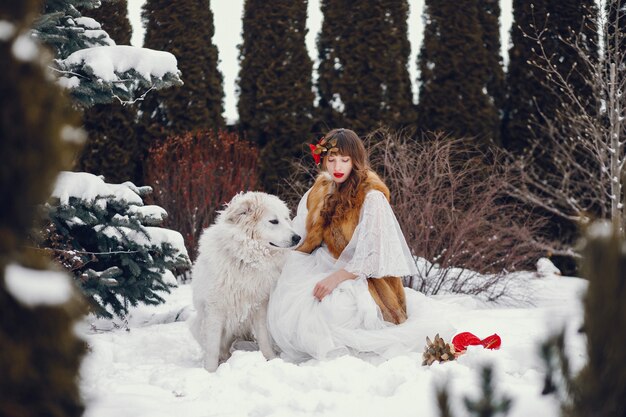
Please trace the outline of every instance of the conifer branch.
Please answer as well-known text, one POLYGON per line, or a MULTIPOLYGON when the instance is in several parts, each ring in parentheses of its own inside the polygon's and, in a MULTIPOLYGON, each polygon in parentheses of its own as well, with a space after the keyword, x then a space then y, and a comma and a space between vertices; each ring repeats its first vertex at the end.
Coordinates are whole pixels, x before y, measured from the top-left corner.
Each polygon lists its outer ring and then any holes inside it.
POLYGON ((52 251, 58 253, 64 253, 69 255, 76 254, 97 256, 104 255, 111 255, 128 254, 139 253, 142 251, 119 251, 99 252, 95 252, 76 250, 69 250, 61 249, 46 247, 29 247, 27 248, 42 251, 52 251))

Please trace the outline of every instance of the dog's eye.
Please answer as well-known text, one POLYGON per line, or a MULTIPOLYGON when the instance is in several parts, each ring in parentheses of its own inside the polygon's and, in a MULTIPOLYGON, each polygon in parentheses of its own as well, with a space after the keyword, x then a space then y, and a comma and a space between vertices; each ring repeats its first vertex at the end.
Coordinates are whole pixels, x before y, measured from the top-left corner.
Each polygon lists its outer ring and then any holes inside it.
POLYGON ((278 220, 274 219, 275 220, 270 220, 270 223, 274 224, 278 224, 279 222, 278 220))

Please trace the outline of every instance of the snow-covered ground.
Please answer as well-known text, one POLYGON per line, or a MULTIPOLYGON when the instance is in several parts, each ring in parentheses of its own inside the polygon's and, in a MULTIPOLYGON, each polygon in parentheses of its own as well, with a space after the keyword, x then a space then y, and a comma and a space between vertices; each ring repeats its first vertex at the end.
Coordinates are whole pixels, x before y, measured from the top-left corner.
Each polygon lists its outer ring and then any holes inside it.
POLYGON ((446 383, 453 399, 452 407, 458 417, 467 415, 462 405, 462 396, 477 397, 479 390, 479 375, 482 364, 493 364, 498 392, 512 398, 514 402, 509 416, 558 416, 558 405, 553 398, 542 396, 543 368, 538 352, 540 342, 563 325, 567 328, 567 345, 574 370, 578 370, 586 360, 584 336, 577 332, 583 319, 580 297, 586 286, 585 280, 554 275, 538 278, 531 272, 524 277, 525 300, 500 304, 487 304, 470 296, 446 295, 436 297, 448 306, 446 317, 459 331, 469 331, 482 338, 497 332, 502 337, 502 348, 493 351, 473 346, 455 362, 422 366, 422 351, 374 364, 351 356, 322 362, 312 360, 298 365, 278 359, 267 362, 259 352, 238 351, 212 375, 203 369, 199 347, 189 332, 186 321, 191 313, 191 287, 183 284, 166 296, 167 302, 159 306, 132 308, 127 330, 114 321, 89 318, 78 328, 89 345, 89 352, 82 365, 81 386, 87 407, 85 417, 234 416, 341 416, 439 416, 435 400, 435 387, 446 383))

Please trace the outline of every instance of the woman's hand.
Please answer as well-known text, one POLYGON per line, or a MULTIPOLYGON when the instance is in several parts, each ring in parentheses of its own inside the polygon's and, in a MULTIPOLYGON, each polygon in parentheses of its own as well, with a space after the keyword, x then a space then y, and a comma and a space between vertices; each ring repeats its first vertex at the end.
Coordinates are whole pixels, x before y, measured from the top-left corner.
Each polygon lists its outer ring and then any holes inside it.
POLYGON ((313 295, 320 301, 329 294, 342 282, 349 279, 353 279, 357 277, 357 275, 351 273, 344 270, 345 269, 341 269, 336 271, 322 280, 318 282, 314 288, 313 295))

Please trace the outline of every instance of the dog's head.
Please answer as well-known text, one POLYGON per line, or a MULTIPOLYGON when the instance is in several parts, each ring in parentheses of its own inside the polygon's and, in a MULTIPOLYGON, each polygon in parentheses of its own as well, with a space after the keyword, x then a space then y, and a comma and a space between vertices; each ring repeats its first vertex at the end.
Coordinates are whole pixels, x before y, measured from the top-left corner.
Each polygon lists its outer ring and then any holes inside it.
POLYGON ((268 246, 276 248, 293 248, 299 243, 301 238, 292 228, 288 208, 285 203, 276 196, 261 192, 247 192, 237 194, 227 205, 225 209, 219 215, 218 222, 224 222, 241 228, 248 237, 268 246))

